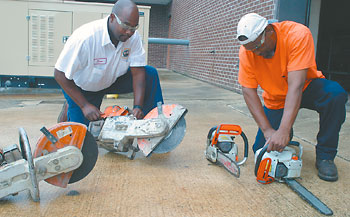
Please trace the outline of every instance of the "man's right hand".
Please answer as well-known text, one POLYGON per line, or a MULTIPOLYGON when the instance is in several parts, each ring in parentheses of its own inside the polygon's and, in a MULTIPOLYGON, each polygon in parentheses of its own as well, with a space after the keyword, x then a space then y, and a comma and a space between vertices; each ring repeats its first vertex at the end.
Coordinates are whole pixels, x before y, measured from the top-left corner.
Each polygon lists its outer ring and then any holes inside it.
POLYGON ((85 117, 86 118, 90 121, 95 121, 101 119, 101 115, 103 114, 97 107, 91 104, 88 104, 84 105, 81 109, 85 117))

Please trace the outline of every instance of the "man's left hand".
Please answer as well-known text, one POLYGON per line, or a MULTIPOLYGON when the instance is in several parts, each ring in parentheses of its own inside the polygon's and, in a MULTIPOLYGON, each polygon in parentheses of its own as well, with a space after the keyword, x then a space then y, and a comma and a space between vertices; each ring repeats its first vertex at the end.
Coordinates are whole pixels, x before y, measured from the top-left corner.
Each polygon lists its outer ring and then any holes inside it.
POLYGON ((271 136, 269 142, 269 146, 267 150, 267 152, 274 151, 282 152, 286 146, 287 146, 290 140, 290 132, 288 131, 284 131, 279 129, 271 136))

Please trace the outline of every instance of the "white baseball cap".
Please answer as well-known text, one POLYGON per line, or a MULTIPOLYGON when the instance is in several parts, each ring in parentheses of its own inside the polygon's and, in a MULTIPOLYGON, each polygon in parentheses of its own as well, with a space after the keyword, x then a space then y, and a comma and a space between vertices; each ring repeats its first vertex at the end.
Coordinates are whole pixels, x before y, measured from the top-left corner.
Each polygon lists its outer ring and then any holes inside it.
POLYGON ((265 29, 268 24, 268 23, 267 19, 255 13, 250 13, 245 15, 240 19, 240 20, 237 26, 237 38, 240 44, 244 45, 245 44, 255 41, 258 37, 265 29), (244 40, 239 40, 240 36, 244 36, 248 39, 244 40))

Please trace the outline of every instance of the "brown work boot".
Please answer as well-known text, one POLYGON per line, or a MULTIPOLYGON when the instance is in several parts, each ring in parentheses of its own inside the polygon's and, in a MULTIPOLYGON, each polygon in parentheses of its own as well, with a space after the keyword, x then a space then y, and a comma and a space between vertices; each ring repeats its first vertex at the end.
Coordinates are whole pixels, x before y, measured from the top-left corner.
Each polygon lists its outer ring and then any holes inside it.
POLYGON ((62 109, 58 117, 57 122, 58 123, 62 122, 66 122, 68 118, 67 116, 68 106, 67 101, 65 101, 62 107, 62 109))
POLYGON ((338 180, 338 173, 336 165, 335 165, 333 160, 323 160, 317 159, 316 162, 316 167, 318 170, 318 175, 320 179, 327 181, 333 182, 338 180))

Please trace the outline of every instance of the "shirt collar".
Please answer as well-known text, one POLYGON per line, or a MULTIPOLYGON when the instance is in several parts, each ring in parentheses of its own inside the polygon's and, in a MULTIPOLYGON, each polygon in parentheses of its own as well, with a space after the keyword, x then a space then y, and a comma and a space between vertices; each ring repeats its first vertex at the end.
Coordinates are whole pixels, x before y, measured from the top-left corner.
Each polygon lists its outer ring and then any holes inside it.
POLYGON ((112 42, 108 33, 108 20, 109 16, 103 19, 103 21, 104 25, 103 23, 103 35, 102 46, 104 46, 108 44, 112 44, 114 46, 112 42))

